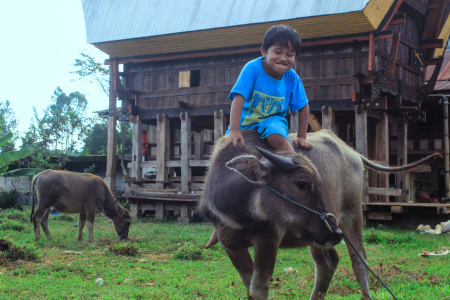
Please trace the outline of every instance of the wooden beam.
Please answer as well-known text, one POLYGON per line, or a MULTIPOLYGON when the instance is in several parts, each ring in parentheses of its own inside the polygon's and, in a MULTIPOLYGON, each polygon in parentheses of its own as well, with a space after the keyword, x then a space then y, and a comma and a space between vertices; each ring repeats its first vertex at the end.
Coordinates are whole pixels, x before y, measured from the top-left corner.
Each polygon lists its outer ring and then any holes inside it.
MULTIPOLYGON (((367 194, 373 195, 390 196, 401 196, 402 192, 402 190, 401 189, 387 188, 382 188, 368 187, 367 190, 367 194)), ((382 201, 385 202, 389 202, 387 201, 382 201)))
MULTIPOLYGON (((355 143, 356 141, 355 149, 357 152, 366 157, 367 157, 368 153, 367 132, 367 112, 360 106, 355 106, 355 143)), ((362 202, 368 202, 368 196, 367 192, 368 184, 368 171, 367 168, 364 172, 363 185, 364 183, 363 190, 363 195, 362 202)))
POLYGON ((293 133, 297 133, 298 129, 298 116, 299 112, 297 111, 293 112, 290 112, 289 116, 290 120, 289 132, 293 133))
POLYGON ((130 175, 138 181, 142 180, 142 169, 140 166, 140 162, 142 162, 142 130, 143 126, 139 116, 133 117, 132 142, 132 171, 130 175))
POLYGON ((367 218, 371 220, 384 220, 388 221, 392 220, 392 214, 389 212, 368 212, 367 214, 367 218))
POLYGON ((214 141, 216 142, 224 135, 226 131, 225 128, 225 124, 226 120, 225 119, 224 110, 217 110, 215 111, 214 112, 214 141))
POLYGON ((322 128, 321 124, 319 123, 317 119, 312 112, 311 114, 310 112, 309 119, 309 124, 314 132, 320 131, 322 128))
MULTIPOLYGON (((403 121, 401 125, 397 125, 397 165, 406 165, 408 161, 407 156, 407 138, 408 126, 406 122, 406 118, 403 116, 403 121)), ((400 197, 399 202, 407 202, 409 199, 409 185, 407 185, 408 180, 407 179, 407 172, 401 172, 396 174, 396 184, 398 188, 402 189, 402 194, 400 197)))
POLYGON ((156 154, 157 159, 156 176, 157 188, 164 189, 164 182, 168 182, 168 173, 166 165, 166 162, 170 156, 170 139, 169 124, 169 120, 165 114, 158 114, 157 121, 157 132, 158 136, 157 149, 157 156, 156 154))
POLYGON ((105 180, 111 191, 115 194, 116 186, 116 121, 116 105, 117 97, 114 88, 114 75, 112 71, 113 67, 109 66, 110 77, 109 80, 109 102, 108 121, 107 144, 107 158, 105 180))
MULTIPOLYGON (((389 144, 388 121, 388 116, 384 111, 382 120, 378 121, 376 125, 376 135, 375 139, 376 143, 375 142, 376 147, 375 151, 377 160, 386 162, 387 165, 389 165, 389 144)), ((382 172, 377 173, 378 181, 378 186, 381 188, 387 188, 389 184, 389 174, 382 172)), ((388 197, 380 196, 380 201, 388 202, 389 198, 388 197)))
POLYGON ((335 114, 333 108, 328 106, 324 106, 321 111, 322 113, 322 128, 325 129, 330 129, 328 130, 334 131, 335 129, 335 114))
POLYGON ((189 165, 189 161, 191 157, 191 120, 187 112, 183 112, 185 113, 180 114, 181 124, 181 129, 180 133, 181 139, 181 180, 182 190, 181 188, 183 194, 190 194, 189 186, 189 182, 191 181, 191 169, 189 165))

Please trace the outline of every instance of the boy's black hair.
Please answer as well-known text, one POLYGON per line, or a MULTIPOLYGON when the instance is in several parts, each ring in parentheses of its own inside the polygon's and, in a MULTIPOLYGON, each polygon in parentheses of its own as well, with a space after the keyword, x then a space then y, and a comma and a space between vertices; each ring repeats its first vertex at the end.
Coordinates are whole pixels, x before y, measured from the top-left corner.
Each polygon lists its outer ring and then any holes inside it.
POLYGON ((265 34, 263 40, 262 46, 264 50, 268 51, 269 48, 274 45, 278 45, 282 47, 289 47, 288 41, 290 41, 295 50, 296 57, 298 57, 300 53, 301 43, 301 38, 299 34, 295 29, 290 26, 286 25, 277 25, 269 28, 265 34))

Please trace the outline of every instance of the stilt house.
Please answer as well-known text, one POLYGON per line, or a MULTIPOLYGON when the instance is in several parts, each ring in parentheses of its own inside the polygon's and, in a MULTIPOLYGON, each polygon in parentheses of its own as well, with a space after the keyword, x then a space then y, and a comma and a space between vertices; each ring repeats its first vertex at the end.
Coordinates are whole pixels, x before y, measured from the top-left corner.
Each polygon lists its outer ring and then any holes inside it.
MULTIPOLYGON (((224 134, 228 125, 230 106, 228 95, 243 66, 250 60, 260 56, 260 47, 264 33, 271 25, 286 24, 295 28, 302 36, 302 52, 294 68, 303 81, 310 104, 310 130, 330 129, 360 153, 374 160, 388 164, 403 164, 408 162, 408 144, 415 138, 408 133, 408 125, 426 120, 427 114, 423 107, 435 84, 442 62, 442 55, 450 33, 449 0, 306 0, 302 1, 288 0, 269 1, 253 0, 195 0, 146 1, 140 0, 82 0, 88 42, 110 56, 106 63, 111 69, 111 94, 109 108, 108 180, 113 187, 115 180, 115 125, 117 120, 133 122, 133 150, 130 175, 127 181, 130 185, 125 194, 131 204, 133 214, 139 216, 145 211, 152 211, 159 217, 178 212, 183 219, 188 217, 192 207, 202 192, 202 182, 214 142, 224 134), (425 82, 425 68, 431 65, 435 66, 429 80, 425 82), (121 108, 116 107, 116 98, 122 102, 121 108)), ((397 174, 393 180, 396 188, 389 188, 389 175, 366 172, 365 203, 395 201, 401 203, 409 200, 409 185, 406 174, 397 174)), ((293 131, 297 129, 297 114, 289 113, 288 121, 293 131)))

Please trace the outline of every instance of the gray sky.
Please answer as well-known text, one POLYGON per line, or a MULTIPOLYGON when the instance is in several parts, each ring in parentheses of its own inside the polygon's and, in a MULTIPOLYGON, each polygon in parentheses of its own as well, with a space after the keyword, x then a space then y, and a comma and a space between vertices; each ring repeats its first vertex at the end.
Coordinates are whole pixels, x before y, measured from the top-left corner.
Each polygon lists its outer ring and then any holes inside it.
POLYGON ((38 0, 8 1, 1 1, 2 15, 0 19, 0 55, 2 59, 0 77, 0 103, 9 100, 19 123, 19 131, 25 132, 28 128, 33 115, 32 107, 35 106, 40 117, 43 111, 50 104, 53 93, 59 85, 66 94, 77 91, 85 94, 89 104, 89 112, 108 108, 108 98, 96 85, 78 80, 72 81, 78 77, 70 72, 75 70, 73 64, 76 58, 80 58, 80 54, 83 50, 99 62, 103 62, 108 56, 93 46, 86 43, 86 35, 81 0, 38 0))

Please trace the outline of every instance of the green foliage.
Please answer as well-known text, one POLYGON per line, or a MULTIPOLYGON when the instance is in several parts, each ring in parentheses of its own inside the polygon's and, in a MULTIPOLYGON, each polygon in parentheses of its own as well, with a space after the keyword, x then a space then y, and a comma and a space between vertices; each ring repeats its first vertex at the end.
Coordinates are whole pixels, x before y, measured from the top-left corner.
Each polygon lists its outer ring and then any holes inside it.
POLYGON ((193 261, 202 259, 203 250, 198 247, 198 244, 197 246, 193 245, 190 243, 186 243, 186 244, 179 248, 175 254, 175 258, 185 260, 193 260, 193 261))
POLYGON ((96 168, 97 169, 95 164, 93 164, 87 168, 84 169, 83 172, 86 173, 92 174, 96 172, 96 168))
POLYGON ((19 222, 15 220, 9 220, 8 222, 4 223, 1 224, 0 227, 2 230, 9 230, 20 231, 20 232, 25 230, 25 227, 24 227, 22 222, 19 222))
POLYGON ((365 242, 371 244, 382 244, 386 245, 389 244, 393 245, 396 244, 400 245, 404 243, 408 243, 410 242, 412 238, 410 235, 396 234, 392 232, 388 231, 382 231, 376 230, 372 228, 368 230, 368 232, 365 237, 365 242))

